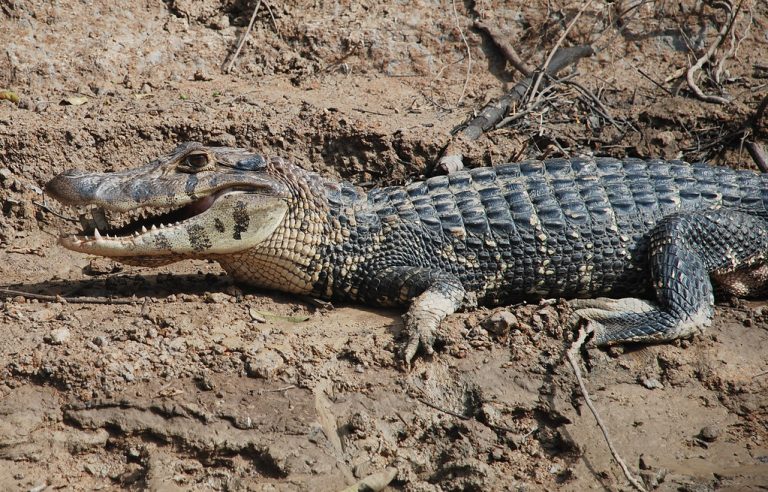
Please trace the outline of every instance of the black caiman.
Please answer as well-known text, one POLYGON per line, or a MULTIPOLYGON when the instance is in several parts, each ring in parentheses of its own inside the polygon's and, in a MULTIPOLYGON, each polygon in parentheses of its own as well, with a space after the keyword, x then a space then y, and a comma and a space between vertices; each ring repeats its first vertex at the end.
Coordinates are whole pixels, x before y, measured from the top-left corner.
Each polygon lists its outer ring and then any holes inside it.
POLYGON ((556 159, 515 163, 470 170, 400 186, 364 190, 352 184, 322 177, 281 159, 242 149, 186 143, 147 165, 127 171, 108 173, 64 172, 47 183, 47 193, 66 204, 93 208, 82 232, 59 240, 65 248, 134 265, 155 266, 190 258, 214 259, 240 283, 293 293, 383 306, 410 305, 404 321, 408 338, 402 354, 408 363, 420 347, 430 354, 440 321, 463 306, 492 305, 554 297, 570 298, 577 314, 589 322, 595 344, 672 340, 708 327, 713 317, 713 284, 736 296, 761 296, 768 277, 768 176, 749 171, 672 161, 601 158, 556 159))

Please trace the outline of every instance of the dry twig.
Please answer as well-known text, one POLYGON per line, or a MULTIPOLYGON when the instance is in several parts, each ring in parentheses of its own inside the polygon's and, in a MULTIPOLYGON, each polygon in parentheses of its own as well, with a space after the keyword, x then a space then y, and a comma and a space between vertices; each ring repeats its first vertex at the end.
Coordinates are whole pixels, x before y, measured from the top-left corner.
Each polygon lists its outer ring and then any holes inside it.
POLYGON ((460 105, 466 92, 467 87, 469 82, 471 72, 472 62, 471 50, 463 30, 460 24, 458 14, 456 9, 456 5, 455 0, 452 0, 452 6, 454 18, 461 37, 466 49, 467 55, 467 68, 466 75, 462 91, 458 100, 456 104, 458 106, 460 105))
POLYGON ((235 52, 225 69, 225 73, 229 73, 235 61, 239 55, 243 45, 244 45, 246 39, 251 31, 262 0, 259 0, 256 5, 253 12, 246 30, 241 37, 235 52))
POLYGON ((17 296, 22 296, 26 298, 40 300, 48 302, 64 302, 76 304, 104 304, 125 305, 138 303, 140 299, 115 299, 92 297, 66 297, 58 295, 50 295, 38 294, 27 292, 1 288, 0 295, 17 296))
POLYGON ((707 102, 722 104, 729 104, 729 100, 719 96, 705 94, 696 84, 695 75, 714 55, 716 51, 722 43, 729 30, 731 29, 741 7, 741 1, 735 10, 728 1, 717 1, 714 5, 719 6, 728 12, 728 17, 721 27, 717 37, 705 54, 700 57, 686 72, 686 80, 689 87, 695 94, 700 99, 707 102))
MULTIPOLYGON (((433 168, 428 169, 426 174, 431 175, 434 169, 449 170, 455 170, 463 168, 463 155, 460 148, 461 144, 477 140, 484 132, 493 128, 500 122, 513 106, 523 100, 534 81, 535 75, 531 75, 517 83, 508 93, 496 100, 490 102, 483 107, 475 117, 453 129, 451 139, 445 146, 433 168)), ((548 77, 556 75, 559 71, 581 59, 594 53, 592 47, 588 45, 583 45, 574 47, 562 48, 558 50, 548 66, 542 68, 548 77)), ((548 81, 544 80, 545 87, 549 85, 548 81)))
POLYGON ((619 465, 630 484, 639 491, 645 492, 645 488, 632 474, 616 449, 610 437, 607 429, 591 400, 580 370, 577 358, 579 353, 585 342, 586 338, 590 332, 587 326, 579 330, 579 336, 572 346, 566 353, 567 358, 577 379, 581 392, 587 406, 593 415, 602 433, 610 451, 614 459, 619 465))
MULTIPOLYGON (((543 66, 544 67, 548 67, 565 39, 575 25, 577 21, 586 9, 591 5, 593 0, 588 0, 577 13, 566 28, 551 50, 543 66)), ((528 97, 528 106, 530 106, 533 99, 537 95, 537 91, 542 79, 546 74, 544 70, 537 75, 528 97)), ((538 104, 538 97, 536 102, 534 105, 538 104)))

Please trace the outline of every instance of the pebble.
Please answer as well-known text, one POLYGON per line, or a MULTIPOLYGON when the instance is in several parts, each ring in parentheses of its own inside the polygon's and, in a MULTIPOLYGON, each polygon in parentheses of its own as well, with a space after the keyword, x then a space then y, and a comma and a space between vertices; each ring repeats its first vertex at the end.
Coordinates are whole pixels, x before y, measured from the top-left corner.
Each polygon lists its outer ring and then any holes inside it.
POLYGON ((44 341, 53 345, 61 345, 65 343, 70 339, 71 333, 69 329, 65 328, 60 328, 52 331, 49 335, 44 338, 44 341))
POLYGON ((249 357, 247 358, 245 366, 246 372, 248 376, 253 377, 267 379, 274 375, 284 364, 284 360, 278 352, 270 349, 265 349, 255 356, 249 357))
POLYGON ((654 378, 643 378, 641 382, 645 388, 650 389, 662 389, 664 388, 663 384, 656 379, 654 378))
POLYGON ((222 303, 230 301, 230 296, 226 294, 219 292, 215 292, 213 293, 205 293, 204 297, 204 301, 208 303, 222 303))
POLYGON ((720 435, 721 431, 719 427, 715 425, 709 425, 702 428, 699 433, 698 437, 707 442, 713 442, 717 440, 720 435))
POLYGON ((519 323, 515 315, 508 311, 498 311, 487 318, 481 323, 482 327, 490 333, 497 336, 502 336, 508 333, 512 328, 516 328, 519 324, 519 323))

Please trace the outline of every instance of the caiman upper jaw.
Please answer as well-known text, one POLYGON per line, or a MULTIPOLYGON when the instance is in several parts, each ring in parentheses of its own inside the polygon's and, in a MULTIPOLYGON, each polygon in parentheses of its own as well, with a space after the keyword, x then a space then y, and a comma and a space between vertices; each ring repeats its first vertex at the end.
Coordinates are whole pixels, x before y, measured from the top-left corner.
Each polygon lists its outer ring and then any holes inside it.
POLYGON ((45 185, 45 192, 60 202, 69 205, 78 205, 83 203, 89 197, 93 196, 98 183, 94 180, 83 180, 82 178, 90 174, 78 170, 70 169, 56 176, 45 185))
POLYGON ((255 246, 273 232, 287 211, 286 199, 288 194, 285 184, 268 173, 263 157, 241 149, 204 147, 199 144, 184 144, 168 156, 136 169, 112 173, 91 173, 69 170, 53 178, 46 186, 47 193, 64 204, 90 208, 90 217, 81 213, 80 221, 84 231, 79 235, 64 237, 59 241, 68 249, 131 261, 131 257, 161 256, 198 257, 240 251, 255 246), (242 162, 247 161, 249 168, 243 168, 242 162))

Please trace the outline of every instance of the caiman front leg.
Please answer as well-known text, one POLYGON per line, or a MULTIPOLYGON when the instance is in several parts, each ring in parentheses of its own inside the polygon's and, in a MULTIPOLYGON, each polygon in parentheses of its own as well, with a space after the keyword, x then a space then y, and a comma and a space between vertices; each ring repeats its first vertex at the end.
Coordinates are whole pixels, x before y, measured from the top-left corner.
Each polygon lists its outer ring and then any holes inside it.
POLYGON ((409 311, 404 315, 405 329, 409 340, 400 353, 404 361, 408 366, 420 347, 428 354, 432 354, 435 336, 440 324, 445 317, 453 313, 463 304, 465 297, 465 290, 457 276, 435 269, 407 266, 387 267, 379 272, 366 288, 370 296, 368 300, 383 305, 410 304, 409 311))

